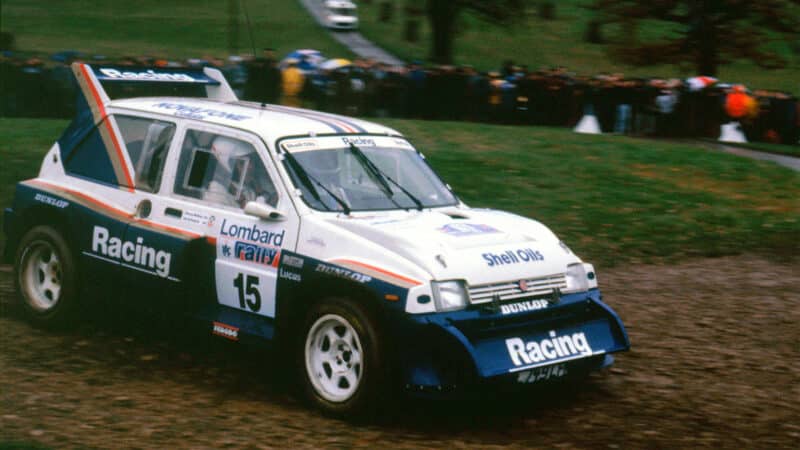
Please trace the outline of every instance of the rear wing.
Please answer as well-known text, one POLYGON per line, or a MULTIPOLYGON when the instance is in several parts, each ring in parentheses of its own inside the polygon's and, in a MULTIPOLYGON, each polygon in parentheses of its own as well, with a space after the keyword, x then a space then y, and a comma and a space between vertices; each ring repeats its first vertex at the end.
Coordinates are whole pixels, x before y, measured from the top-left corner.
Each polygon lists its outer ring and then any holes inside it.
POLYGON ((93 66, 87 64, 75 63, 71 67, 77 79, 82 77, 95 86, 101 99, 108 103, 111 97, 123 97, 161 96, 171 88, 183 94, 178 96, 202 97, 225 102, 234 102, 238 100, 235 94, 220 71, 214 68, 192 69, 146 68, 114 66, 109 65, 93 66), (113 95, 114 91, 123 95, 113 95))
POLYGON ((173 95, 201 97, 226 102, 237 102, 237 97, 219 70, 210 68, 200 70, 98 66, 94 67, 84 63, 73 63, 71 67, 78 86, 78 92, 75 118, 58 140, 62 162, 69 162, 77 145, 85 145, 91 148, 80 171, 93 177, 126 190, 133 190, 135 174, 116 121, 108 115, 107 108, 111 100, 110 92, 115 97, 139 97, 168 92, 173 95), (199 93, 203 95, 188 95, 188 93, 199 93))

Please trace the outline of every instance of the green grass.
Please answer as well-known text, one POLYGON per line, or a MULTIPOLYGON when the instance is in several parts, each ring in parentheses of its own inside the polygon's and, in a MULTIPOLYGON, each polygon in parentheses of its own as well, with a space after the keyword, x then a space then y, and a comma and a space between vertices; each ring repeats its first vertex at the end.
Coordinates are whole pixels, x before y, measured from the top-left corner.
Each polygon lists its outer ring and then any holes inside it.
MULTIPOLYGON (((676 144, 616 136, 583 136, 564 129, 498 126, 464 123, 385 120, 381 121, 405 133, 428 158, 432 165, 469 205, 502 209, 535 218, 546 224, 587 259, 607 266, 642 261, 660 262, 690 257, 762 252, 779 257, 800 255, 800 174, 773 164, 746 159, 685 144, 676 144)), ((67 124, 57 120, 0 119, 0 156, 4 164, 0 177, 0 206, 9 206, 16 182, 36 175, 42 157, 67 124)))
POLYGON ((691 145, 666 143, 619 136, 591 136, 575 134, 566 129, 511 127, 453 123, 385 120, 387 124, 404 132, 427 156, 433 166, 469 205, 504 209, 537 219, 549 226, 578 252, 591 260, 608 265, 640 261, 665 261, 694 256, 713 256, 754 252, 774 253, 783 256, 800 255, 800 174, 775 165, 702 149, 691 145))
MULTIPOLYGON (((67 49, 80 50, 90 55, 103 54, 110 56, 143 55, 181 59, 206 56, 224 57, 228 55, 228 0, 146 0, 128 1, 88 0, 2 0, 1 29, 15 34, 17 49, 25 51, 52 52, 67 49)), ((351 57, 349 50, 332 39, 313 20, 296 0, 243 0, 239 16, 240 21, 238 54, 251 54, 251 47, 244 14, 245 9, 249 12, 253 35, 257 51, 264 47, 275 47, 281 55, 298 48, 315 48, 328 55, 351 57)))
MULTIPOLYGON (((482 70, 499 69, 504 59, 512 59, 518 64, 527 64, 532 70, 543 66, 563 65, 580 74, 594 74, 602 72, 621 72, 634 76, 684 77, 695 75, 693 67, 683 70, 670 66, 639 68, 622 65, 610 60, 604 46, 585 43, 583 37, 587 22, 592 18, 592 12, 582 7, 589 0, 561 0, 556 3, 556 19, 549 21, 538 19, 533 8, 521 23, 508 29, 480 20, 468 14, 462 14, 459 20, 454 56, 458 64, 471 64, 482 70)), ((374 1, 369 4, 360 4, 359 11, 362 31, 366 37, 406 60, 420 59, 425 60, 429 54, 429 27, 426 18, 421 19, 421 36, 419 42, 412 44, 403 40, 404 13, 401 7, 397 6, 393 22, 385 23, 378 21, 379 1, 374 1)), ((719 77, 725 81, 742 83, 754 88, 774 89, 800 93, 800 56, 791 54, 787 46, 782 51, 791 61, 790 67, 780 70, 764 70, 752 63, 740 61, 720 69, 719 77)), ((639 35, 645 37, 654 31, 643 30, 639 35)), ((659 31, 667 30, 660 23, 659 31)))

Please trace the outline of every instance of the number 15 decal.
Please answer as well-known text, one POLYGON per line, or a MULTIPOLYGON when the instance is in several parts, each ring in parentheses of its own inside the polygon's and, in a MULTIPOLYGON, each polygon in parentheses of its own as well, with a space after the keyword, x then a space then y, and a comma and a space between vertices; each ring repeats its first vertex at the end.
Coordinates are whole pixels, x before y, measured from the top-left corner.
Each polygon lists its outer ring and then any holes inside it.
POLYGON ((258 289, 259 279, 256 275, 246 275, 239 273, 236 277, 233 282, 234 287, 237 289, 240 307, 244 309, 249 309, 252 311, 257 313, 261 308, 261 296, 258 289))

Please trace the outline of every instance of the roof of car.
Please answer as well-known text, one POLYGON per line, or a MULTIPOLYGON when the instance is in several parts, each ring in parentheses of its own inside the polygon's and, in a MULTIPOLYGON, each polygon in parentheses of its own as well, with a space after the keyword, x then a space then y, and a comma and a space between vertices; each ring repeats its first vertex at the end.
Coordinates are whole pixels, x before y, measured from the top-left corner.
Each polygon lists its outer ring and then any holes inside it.
POLYGON ((310 110, 269 104, 264 105, 252 102, 241 102, 229 103, 206 99, 175 97, 141 97, 111 101, 108 106, 135 111, 162 114, 184 118, 196 119, 202 122, 237 128, 257 133, 270 145, 282 137, 333 134, 379 134, 399 136, 399 132, 381 125, 349 117, 310 110))

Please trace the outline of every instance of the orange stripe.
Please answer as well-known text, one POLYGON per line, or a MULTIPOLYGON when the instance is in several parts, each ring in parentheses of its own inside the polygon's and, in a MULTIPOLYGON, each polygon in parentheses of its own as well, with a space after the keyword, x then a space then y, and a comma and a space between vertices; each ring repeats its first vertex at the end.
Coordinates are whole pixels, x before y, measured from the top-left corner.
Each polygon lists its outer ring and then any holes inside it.
POLYGON ((149 220, 143 219, 136 219, 136 222, 150 227, 188 236, 193 238, 197 238, 202 236, 201 234, 169 226, 161 224, 156 223, 149 220))
MULTIPOLYGON (((186 236, 193 238, 201 237, 202 235, 197 233, 165 225, 160 224, 144 219, 137 219, 131 214, 99 201, 80 192, 44 181, 38 179, 28 180, 31 183, 50 187, 57 190, 61 190, 93 204, 98 207, 113 213, 126 219, 133 221, 134 225, 143 225, 147 227, 163 230, 186 236)), ((216 245, 216 238, 212 237, 207 237, 208 242, 216 245)))
POLYGON ((101 119, 105 117, 106 115, 105 109, 98 92, 96 88, 92 82, 86 68, 88 66, 85 64, 81 64, 80 68, 84 76, 85 81, 88 86, 101 115, 101 119))
POLYGON ((422 284, 420 281, 405 277, 385 270, 368 264, 356 261, 343 259, 341 260, 336 260, 332 261, 338 263, 347 263, 367 268, 383 274, 406 282, 416 286, 422 284))
POLYGON ((121 147, 110 121, 105 119, 105 124, 108 131, 112 139, 114 148, 120 165, 123 171, 126 183, 127 190, 130 192, 134 191, 133 187, 134 183, 131 177, 123 155, 121 147))
MULTIPOLYGON (((107 129, 112 139, 113 145, 125 178, 127 189, 132 193, 134 185, 129 173, 128 167, 126 166, 123 154, 115 132, 112 127, 110 121, 106 120, 105 123, 107 129)), ((101 116, 100 120, 106 119, 107 114, 99 94, 87 71, 87 65, 83 64, 80 67, 86 82, 90 90, 101 116)))
POLYGON ((47 186, 57 190, 61 190, 91 203, 100 208, 111 212, 117 215, 132 219, 134 215, 101 202, 80 192, 44 181, 38 179, 34 179, 29 181, 32 183, 47 186))

